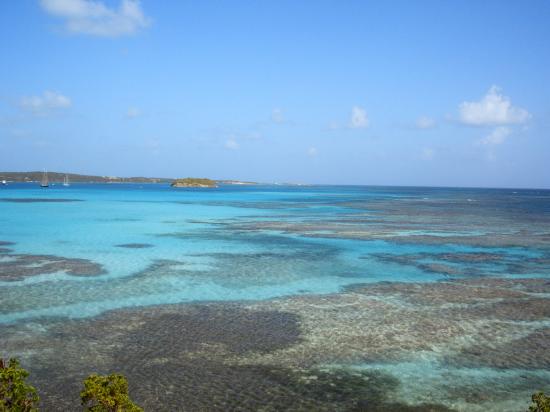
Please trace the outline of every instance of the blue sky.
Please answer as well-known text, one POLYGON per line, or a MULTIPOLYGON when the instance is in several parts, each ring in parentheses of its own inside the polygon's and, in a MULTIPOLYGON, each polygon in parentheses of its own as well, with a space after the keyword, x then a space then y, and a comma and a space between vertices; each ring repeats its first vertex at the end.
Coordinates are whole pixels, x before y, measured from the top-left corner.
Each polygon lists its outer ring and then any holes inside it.
POLYGON ((0 170, 54 170, 106 175, 193 176, 263 181, 325 183, 513 187, 550 187, 550 1, 287 1, 237 2, 125 0, 23 0, 0 2, 0 170))

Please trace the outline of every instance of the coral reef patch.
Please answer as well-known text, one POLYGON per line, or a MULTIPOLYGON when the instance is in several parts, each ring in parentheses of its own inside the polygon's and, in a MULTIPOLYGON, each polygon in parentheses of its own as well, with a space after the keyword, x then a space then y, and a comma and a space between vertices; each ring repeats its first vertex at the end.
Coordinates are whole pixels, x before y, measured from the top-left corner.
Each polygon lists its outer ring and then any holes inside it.
POLYGON ((540 279, 462 279, 455 281, 424 284, 387 282, 349 287, 340 293, 325 295, 306 295, 252 302, 165 305, 112 311, 95 318, 72 320, 49 319, 38 324, 31 322, 0 326, 0 345, 8 355, 21 357, 29 367, 34 384, 40 388, 46 410, 75 409, 79 382, 89 373, 118 371, 127 375, 135 401, 147 409, 164 410, 264 410, 378 411, 519 410, 527 405, 530 391, 548 384, 550 376, 550 327, 540 326, 550 320, 549 283, 540 279), (484 370, 485 378, 478 374, 472 383, 471 367, 484 370), (429 369, 433 369, 436 377, 428 382, 429 369), (63 368, 59 366, 59 353, 63 353, 63 368))
POLYGON ((62 256, 46 255, 15 254, 10 250, 3 247, 0 251, 0 256, 4 256, 10 258, 0 260, 0 281, 18 281, 33 276, 63 272, 73 276, 96 276, 105 273, 104 268, 99 264, 86 259, 61 257, 62 256))

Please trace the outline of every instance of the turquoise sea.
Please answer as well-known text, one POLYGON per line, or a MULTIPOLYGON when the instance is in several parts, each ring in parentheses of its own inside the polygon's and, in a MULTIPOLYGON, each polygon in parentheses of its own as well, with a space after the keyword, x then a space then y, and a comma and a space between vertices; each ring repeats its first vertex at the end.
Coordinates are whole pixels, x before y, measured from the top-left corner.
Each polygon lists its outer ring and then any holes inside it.
POLYGON ((31 373, 31 379, 40 391, 44 410, 77 410, 80 381, 91 372, 121 371, 128 377, 133 398, 147 410, 412 410, 508 411, 526 410, 534 390, 550 390, 550 190, 335 186, 223 185, 216 189, 174 189, 162 184, 56 184, 45 190, 31 183, 0 186, 0 356, 18 356, 31 373))

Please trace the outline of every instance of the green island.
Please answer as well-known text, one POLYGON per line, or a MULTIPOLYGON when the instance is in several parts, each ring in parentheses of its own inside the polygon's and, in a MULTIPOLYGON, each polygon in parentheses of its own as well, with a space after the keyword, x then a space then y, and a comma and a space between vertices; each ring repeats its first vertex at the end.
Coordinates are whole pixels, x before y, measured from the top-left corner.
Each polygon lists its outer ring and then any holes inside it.
POLYGON ((214 188, 218 187, 217 182, 213 180, 205 178, 182 178, 180 179, 175 179, 171 184, 172 187, 181 188, 187 188, 191 187, 200 188, 214 188))

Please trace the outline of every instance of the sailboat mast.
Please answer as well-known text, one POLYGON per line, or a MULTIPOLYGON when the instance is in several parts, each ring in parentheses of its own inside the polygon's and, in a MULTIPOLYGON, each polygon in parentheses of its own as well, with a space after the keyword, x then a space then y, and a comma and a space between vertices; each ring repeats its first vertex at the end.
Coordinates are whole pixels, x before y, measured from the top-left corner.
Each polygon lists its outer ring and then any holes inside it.
POLYGON ((44 170, 42 179, 41 183, 41 187, 47 187, 49 186, 47 174, 46 170, 44 170))

